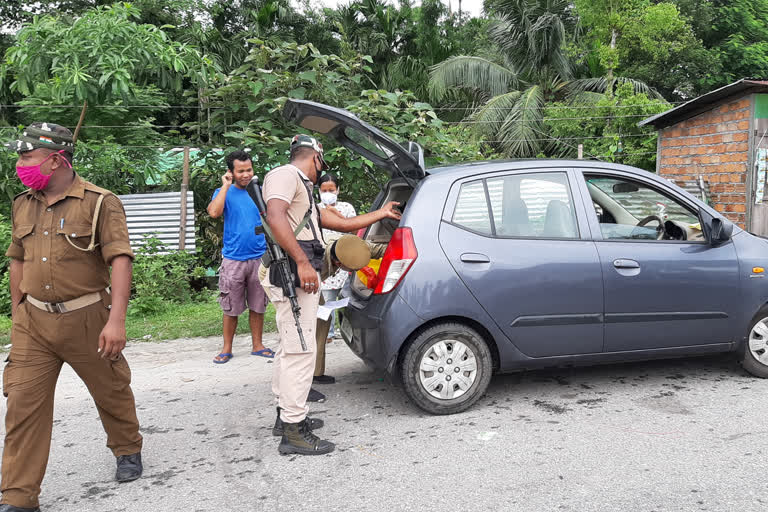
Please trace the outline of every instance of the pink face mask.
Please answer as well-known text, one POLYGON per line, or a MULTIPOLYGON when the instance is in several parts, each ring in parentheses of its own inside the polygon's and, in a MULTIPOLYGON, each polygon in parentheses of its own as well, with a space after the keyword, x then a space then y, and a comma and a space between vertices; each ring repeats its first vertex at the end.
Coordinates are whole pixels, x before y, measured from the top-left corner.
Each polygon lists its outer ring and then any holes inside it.
MULTIPOLYGON (((59 154, 63 153, 63 150, 51 154, 38 165, 30 166, 16 166, 16 171, 19 178, 24 185, 35 190, 41 190, 45 189, 53 173, 47 175, 41 174, 41 165, 54 154, 59 154)), ((72 167, 65 157, 63 158, 69 168, 72 167)))

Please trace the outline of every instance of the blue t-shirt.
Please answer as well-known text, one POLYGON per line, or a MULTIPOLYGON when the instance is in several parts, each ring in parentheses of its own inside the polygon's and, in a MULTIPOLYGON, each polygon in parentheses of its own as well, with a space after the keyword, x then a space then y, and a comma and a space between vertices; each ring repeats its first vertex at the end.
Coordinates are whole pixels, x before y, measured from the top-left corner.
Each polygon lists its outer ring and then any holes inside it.
MULTIPOLYGON (((242 261, 260 258, 266 250, 266 241, 264 235, 255 235, 255 227, 262 224, 259 212, 255 204, 245 189, 233 185, 227 190, 224 209, 224 234, 222 256, 228 259, 242 261)), ((221 189, 217 188, 214 193, 212 199, 218 195, 221 189)))

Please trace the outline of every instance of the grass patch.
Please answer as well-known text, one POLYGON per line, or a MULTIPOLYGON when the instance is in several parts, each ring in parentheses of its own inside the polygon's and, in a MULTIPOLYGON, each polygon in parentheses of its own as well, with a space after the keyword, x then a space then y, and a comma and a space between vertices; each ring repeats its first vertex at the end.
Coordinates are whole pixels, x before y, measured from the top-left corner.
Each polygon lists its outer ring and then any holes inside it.
MULTIPOLYGON (((163 310, 153 314, 140 317, 129 316, 126 325, 128 339, 143 339, 149 335, 154 341, 193 337, 222 336, 222 312, 215 298, 204 302, 196 302, 184 304, 170 304, 163 310)), ((275 313, 274 308, 270 303, 265 314, 264 332, 276 332, 275 313)), ((249 314, 247 310, 239 318, 237 330, 237 334, 246 334, 250 332, 248 318, 249 314)))
MULTIPOLYGON (((193 337, 222 336, 222 312, 214 297, 201 302, 195 302, 184 304, 166 304, 163 310, 156 313, 139 317, 130 315, 126 322, 127 335, 129 340, 144 339, 148 334, 155 341, 193 337)), ((0 350, 10 343, 11 319, 0 314, 0 350)), ((274 307, 269 303, 265 316, 264 332, 272 332, 276 331, 274 307)), ((250 332, 248 320, 248 311, 239 317, 237 334, 246 334, 250 332)))

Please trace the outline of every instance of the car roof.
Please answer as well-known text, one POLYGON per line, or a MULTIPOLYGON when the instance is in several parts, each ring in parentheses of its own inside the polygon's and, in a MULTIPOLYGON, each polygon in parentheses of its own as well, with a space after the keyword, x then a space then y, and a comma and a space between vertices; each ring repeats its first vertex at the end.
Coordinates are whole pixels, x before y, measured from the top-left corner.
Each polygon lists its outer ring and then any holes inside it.
POLYGON ((628 172, 658 178, 658 175, 630 166, 597 160, 542 159, 505 159, 478 161, 427 168, 427 174, 444 176, 451 175, 455 177, 469 176, 480 173, 508 170, 529 169, 535 162, 535 167, 540 169, 553 168, 584 168, 607 169, 628 172))
POLYGON ((539 159, 502 159, 494 160, 479 161, 435 167, 427 169, 427 179, 432 178, 458 179, 484 173, 533 169, 541 170, 550 168, 555 169, 569 168, 574 169, 593 169, 597 171, 604 170, 616 171, 652 180, 662 184, 676 186, 674 183, 652 172, 626 165, 596 160, 539 159))

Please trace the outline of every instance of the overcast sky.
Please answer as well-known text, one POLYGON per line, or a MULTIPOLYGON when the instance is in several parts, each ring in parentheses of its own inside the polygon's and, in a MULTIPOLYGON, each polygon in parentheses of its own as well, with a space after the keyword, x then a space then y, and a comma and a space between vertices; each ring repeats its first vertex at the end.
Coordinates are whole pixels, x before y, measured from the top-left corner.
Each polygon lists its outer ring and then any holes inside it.
MULTIPOLYGON (((473 16, 480 16, 482 9, 483 0, 462 0, 462 10, 468 12, 473 16)), ((312 3, 318 5, 323 5, 329 7, 335 7, 340 4, 346 4, 350 3, 350 0, 312 0, 312 3)), ((458 10, 459 0, 441 0, 446 6, 450 3, 451 7, 454 11, 458 10)), ((397 4, 396 0, 390 0, 390 3, 397 4)), ((415 3, 420 4, 420 0, 416 0, 415 3)))

